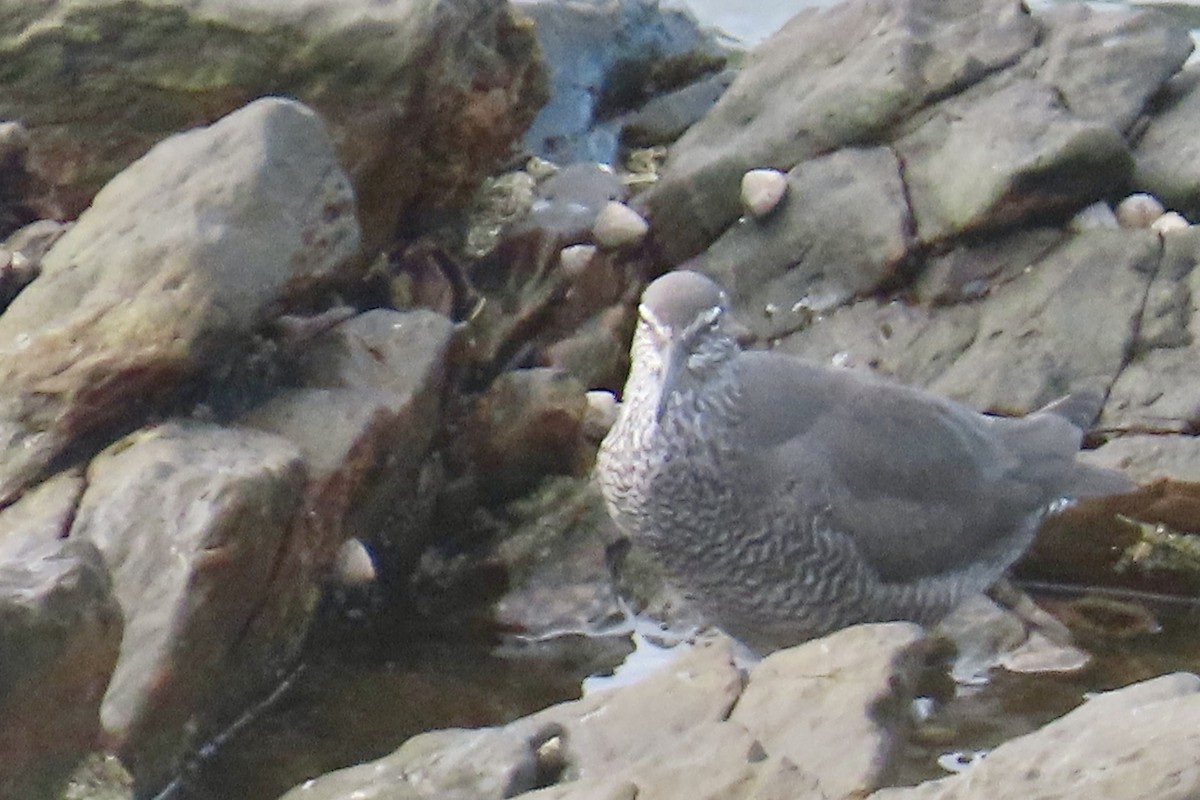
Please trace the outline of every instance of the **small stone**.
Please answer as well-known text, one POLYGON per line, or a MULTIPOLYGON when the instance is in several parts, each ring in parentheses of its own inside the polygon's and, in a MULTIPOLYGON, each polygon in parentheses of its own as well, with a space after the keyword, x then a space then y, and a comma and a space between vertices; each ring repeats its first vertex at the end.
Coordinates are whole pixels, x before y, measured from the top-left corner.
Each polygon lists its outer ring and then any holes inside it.
POLYGON ((1128 196, 1117 205, 1116 216, 1121 227, 1126 228, 1142 229, 1149 228, 1154 221, 1163 215, 1165 210, 1161 202, 1152 195, 1144 193, 1136 193, 1128 196))
POLYGON ((1191 225, 1182 215, 1174 211, 1170 211, 1163 214, 1152 222, 1149 228, 1160 235, 1166 235, 1174 232, 1188 229, 1191 225))
POLYGON ((355 538, 349 538, 339 548, 334 564, 333 577, 336 581, 344 586, 363 586, 374 582, 377 576, 376 570, 370 554, 361 541, 355 538))
POLYGON ((583 429, 585 435, 598 441, 605 436, 616 420, 618 405, 614 394, 606 390, 594 390, 586 393, 587 405, 583 421, 583 429))
POLYGON ((0 163, 7 163, 11 162, 22 163, 28 151, 31 143, 31 138, 27 129, 20 122, 12 121, 0 122, 0 163))
POLYGON ((577 244, 563 248, 560 254, 560 265, 564 272, 573 277, 581 275, 598 251, 596 246, 587 244, 577 244))
POLYGON ((593 239, 600 247, 611 249, 638 243, 645 237, 649 229, 648 223, 641 215, 625 204, 617 201, 610 201, 600 210, 592 229, 593 239))
POLYGON ((1103 201, 1098 201, 1077 212, 1071 220, 1069 226, 1072 231, 1077 232, 1100 229, 1115 229, 1120 227, 1116 215, 1108 204, 1103 201))
POLYGON ((787 180, 784 174, 774 169, 756 169, 745 172, 741 184, 741 201, 746 212, 756 219, 760 219, 771 213, 779 204, 787 191, 787 180))

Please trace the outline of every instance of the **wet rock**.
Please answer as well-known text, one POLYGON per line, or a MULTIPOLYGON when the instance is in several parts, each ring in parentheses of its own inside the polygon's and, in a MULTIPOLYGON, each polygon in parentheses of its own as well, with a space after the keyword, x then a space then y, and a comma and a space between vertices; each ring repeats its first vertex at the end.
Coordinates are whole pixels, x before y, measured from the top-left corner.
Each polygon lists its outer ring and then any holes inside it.
POLYGON ((1004 743, 961 774, 917 786, 882 790, 871 795, 872 800, 970 800, 977 797, 998 800, 1035 797, 1064 800, 1083 796, 1141 800, 1182 800, 1200 793, 1200 770, 1192 756, 1200 738, 1193 721, 1200 712, 1200 677, 1177 672, 1114 691, 1095 695, 1074 711, 1035 732, 1004 743))
POLYGON ((104 433, 143 414, 180 391, 180 382, 234 359, 236 349, 225 346, 262 322, 271 304, 337 271, 359 248, 351 186, 336 164, 330 140, 316 115, 293 101, 265 98, 209 127, 182 134, 163 142, 110 183, 81 218, 44 256, 41 276, 16 298, 0 318, 0 435, 4 455, 0 472, 0 500, 10 500, 80 437, 104 433))
POLYGON ((52 0, 3 16, 3 40, 5 115, 25 121, 35 142, 35 167, 53 187, 40 201, 46 216, 75 216, 102 184, 158 141, 182 128, 209 122, 267 93, 294 97, 315 107, 335 132, 340 162, 349 166, 363 215, 365 242, 372 254, 416 208, 433 209, 461 206, 525 128, 544 99, 544 80, 529 27, 503 0, 420 0, 382 5, 368 1, 232 4, 223 0, 157 3, 52 0))
MULTIPOLYGON (((643 106, 649 100, 701 80, 723 68, 727 54, 711 33, 704 31, 687 11, 640 0, 621 0, 611 3, 520 2, 519 9, 533 20, 534 30, 549 72, 550 96, 526 132, 523 143, 530 151, 556 162, 596 161, 614 163, 622 129, 622 116, 643 106)), ((702 91, 712 93, 713 86, 706 86, 702 91)))
POLYGON ((121 612, 114 597, 112 583, 99 552, 90 543, 12 536, 0 540, 0 652, 4 652, 0 673, 0 796, 8 798, 57 797, 77 763, 99 745, 100 703, 117 659, 122 627, 121 612))
POLYGON ((547 474, 584 474, 589 467, 591 450, 583 434, 583 423, 588 407, 585 388, 566 374, 546 368, 509 371, 499 377, 477 403, 469 418, 464 423, 456 447, 462 450, 462 458, 470 464, 481 496, 491 501, 511 499, 525 492, 547 474))
POLYGON ((647 222, 641 215, 623 203, 610 201, 598 213, 592 228, 592 235, 596 243, 602 248, 611 249, 635 245, 644 239, 649 229, 647 222))
POLYGON ((152 793, 163 786, 180 764, 180 758, 237 717, 248 702, 266 692, 279 678, 275 671, 295 657, 299 641, 295 631, 260 631, 255 625, 280 598, 304 588, 282 584, 276 571, 299 503, 304 475, 299 453, 285 440, 253 431, 198 424, 170 423, 128 436, 98 455, 88 468, 88 483, 71 530, 71 540, 92 543, 104 554, 125 619, 120 658, 100 709, 105 735, 135 777, 140 793, 152 793))
POLYGON ((1131 228, 1149 228, 1154 221, 1165 212, 1162 203, 1152 195, 1144 193, 1136 193, 1126 197, 1117 204, 1115 212, 1120 227, 1131 228))
POLYGON ((716 102, 736 77, 736 71, 727 69, 669 93, 654 97, 632 114, 621 117, 621 144, 627 147, 642 148, 670 144, 700 119, 716 102))
POLYGON ((910 678, 924 667, 915 626, 899 624, 857 627, 770 657, 745 674, 734 664, 731 641, 721 636, 705 640, 637 684, 593 693, 498 728, 470 731, 442 731, 417 736, 385 759, 317 778, 285 795, 286 800, 389 797, 526 797, 542 800, 577 800, 624 797, 685 798, 752 797, 773 800, 798 797, 842 797, 847 791, 868 789, 877 781, 893 725, 906 715, 912 689, 910 678))
POLYGON ((695 262, 701 270, 715 278, 729 291, 740 320, 761 336, 772 337, 797 329, 812 316, 846 302, 849 298, 872 292, 891 276, 909 253, 911 224, 897 160, 887 148, 845 150, 803 162, 788 174, 789 203, 766 219, 745 222, 732 227, 695 262))
MULTIPOLYGON (((453 334, 453 323, 435 312, 374 310, 343 322, 317 337, 306 347, 294 377, 295 385, 248 413, 242 423, 283 437, 297 445, 307 466, 308 481, 304 494, 304 510, 276 568, 280 581, 311 586, 315 574, 331 568, 337 550, 349 538, 359 538, 370 547, 379 570, 387 580, 406 576, 431 534, 426 525, 436 491, 438 472, 428 459, 431 444, 440 429, 447 356, 453 334)), ((311 596, 289 613, 302 623, 310 610, 311 596)))
POLYGON ((779 346, 787 352, 852 366, 869 366, 891 376, 963 400, 980 409, 1024 413, 1088 382, 1109 383, 1122 371, 1150 277, 1158 262, 1158 237, 1148 232, 1098 230, 1081 234, 1024 269, 1011 280, 991 290, 985 303, 929 309, 914 308, 895 302, 881 305, 869 300, 825 316, 806 329, 781 340, 779 346))

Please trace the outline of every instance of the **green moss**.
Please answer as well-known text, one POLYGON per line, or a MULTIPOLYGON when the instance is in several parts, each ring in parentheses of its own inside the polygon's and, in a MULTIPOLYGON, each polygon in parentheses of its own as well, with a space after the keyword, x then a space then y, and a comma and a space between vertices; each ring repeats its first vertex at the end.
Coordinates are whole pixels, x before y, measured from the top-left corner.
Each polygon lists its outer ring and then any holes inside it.
POLYGON ((1143 570, 1160 569, 1179 572, 1200 573, 1200 536, 1193 534, 1176 531, 1162 524, 1145 523, 1123 517, 1124 521, 1136 526, 1139 532, 1139 540, 1125 549, 1115 567, 1119 573, 1135 566, 1143 570))

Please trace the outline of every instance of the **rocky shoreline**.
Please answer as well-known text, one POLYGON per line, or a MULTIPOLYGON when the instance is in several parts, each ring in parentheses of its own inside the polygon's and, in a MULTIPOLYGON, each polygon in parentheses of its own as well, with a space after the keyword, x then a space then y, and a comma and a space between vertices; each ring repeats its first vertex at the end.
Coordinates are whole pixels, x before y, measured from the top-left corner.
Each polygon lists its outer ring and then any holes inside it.
MULTIPOLYGON (((69 776, 87 755, 119 758, 117 795, 154 797, 211 740, 276 689, 294 665, 329 587, 367 584, 371 601, 418 619, 538 637, 606 629, 634 610, 683 625, 688 613, 635 550, 613 577, 619 543, 587 477, 625 369, 637 295, 648 277, 684 263, 725 283, 750 344, 885 373, 997 413, 1024 413, 1074 388, 1100 387, 1108 397, 1087 457, 1139 480, 1138 494, 1074 506, 1049 521, 1017 577, 1194 599, 1197 591, 1197 334, 1200 180, 1190 157, 1199 93, 1189 34, 1161 12, 1061 6, 1035 12, 1008 0, 947 4, 855 0, 801 14, 751 53, 735 55, 681 13, 634 0, 602 6, 466 1, 185 3, 9 2, 0 18, 6 61, 0 135, 0 300, 0 798, 102 797, 69 776), (564 67, 563 54, 583 54, 588 90, 564 67)), ((1184 798, 1196 795, 1197 676, 1178 672, 1104 694, 1040 730, 1002 745, 969 771, 915 787, 887 787, 892 754, 927 698, 948 691, 949 651, 911 625, 856 626, 746 667, 718 635, 646 681, 554 707, 498 728, 423 733, 383 760, 314 779, 286 797, 1030 797, 1184 798)))

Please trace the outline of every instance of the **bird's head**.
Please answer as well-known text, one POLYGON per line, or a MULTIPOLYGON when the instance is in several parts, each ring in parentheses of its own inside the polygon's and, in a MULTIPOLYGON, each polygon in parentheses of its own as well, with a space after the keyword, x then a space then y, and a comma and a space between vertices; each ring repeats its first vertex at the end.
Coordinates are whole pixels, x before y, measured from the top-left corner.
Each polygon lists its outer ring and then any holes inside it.
POLYGON ((671 398, 684 387, 694 386, 738 351, 736 340, 726 331, 727 300, 724 292, 714 281, 696 272, 681 270, 668 273, 651 283, 644 291, 639 309, 639 336, 643 347, 635 353, 635 360, 648 359, 658 363, 642 365, 657 368, 660 383, 656 409, 656 420, 661 421, 671 398))

